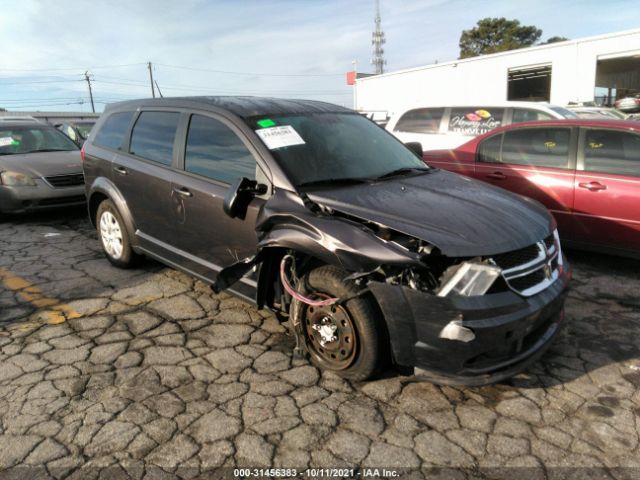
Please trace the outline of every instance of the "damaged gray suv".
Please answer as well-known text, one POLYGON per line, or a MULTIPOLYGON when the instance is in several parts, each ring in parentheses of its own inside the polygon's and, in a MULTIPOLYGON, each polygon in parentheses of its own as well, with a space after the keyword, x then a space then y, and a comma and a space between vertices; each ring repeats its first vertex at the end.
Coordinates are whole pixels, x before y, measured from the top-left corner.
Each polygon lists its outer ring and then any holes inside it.
POLYGON ((315 365, 353 380, 368 379, 389 363, 412 368, 435 383, 478 385, 502 380, 518 372, 544 352, 564 323, 564 300, 571 273, 562 251, 552 216, 536 202, 473 180, 426 166, 418 155, 366 118, 350 110, 322 102, 241 97, 193 97, 122 102, 108 107, 82 150, 90 217, 95 225, 108 261, 126 269, 144 254, 210 283, 215 291, 226 289, 275 313, 295 335, 297 353, 308 356, 315 365))

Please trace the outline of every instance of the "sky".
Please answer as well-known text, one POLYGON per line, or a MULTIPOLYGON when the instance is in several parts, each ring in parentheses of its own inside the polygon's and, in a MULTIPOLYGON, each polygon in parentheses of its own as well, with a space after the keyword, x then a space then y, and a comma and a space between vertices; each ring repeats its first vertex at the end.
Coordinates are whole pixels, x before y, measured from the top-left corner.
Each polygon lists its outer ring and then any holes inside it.
MULTIPOLYGON (((371 34, 374 26, 375 0, 101 0, 0 0, 0 42, 3 52, 0 62, 0 106, 9 110, 34 111, 91 111, 85 72, 90 74, 96 110, 101 112, 105 103, 151 96, 147 63, 152 61, 154 78, 164 96, 209 95, 252 95, 318 99, 346 106, 352 106, 351 87, 346 85, 345 74, 356 63, 358 72, 371 72, 371 34)), ((572 39, 626 30, 640 27, 640 11, 635 0, 523 0, 380 0, 382 23, 386 36, 385 54, 388 71, 456 59, 459 53, 458 41, 462 30, 472 28, 479 19, 486 17, 506 17, 543 29, 542 41, 556 35, 572 39)))

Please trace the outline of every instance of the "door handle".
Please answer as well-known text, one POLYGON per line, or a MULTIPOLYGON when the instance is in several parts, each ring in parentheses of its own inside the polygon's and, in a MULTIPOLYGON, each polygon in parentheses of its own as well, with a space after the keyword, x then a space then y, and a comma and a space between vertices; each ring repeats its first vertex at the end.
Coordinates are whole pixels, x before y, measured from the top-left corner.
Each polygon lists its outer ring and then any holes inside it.
POLYGON ((192 197, 193 194, 185 187, 175 187, 173 188, 173 192, 174 192, 181 196, 186 197, 192 197))
POLYGON ((602 184, 598 182, 592 182, 594 181, 586 183, 586 182, 577 184, 580 186, 578 187, 587 189, 591 191, 595 191, 606 190, 607 186, 602 184))
POLYGON ((121 166, 115 166, 114 165, 113 170, 122 175, 127 175, 128 173, 127 169, 121 166))
POLYGON ((500 172, 493 172, 495 173, 490 173, 485 176, 488 178, 499 180, 503 180, 507 178, 507 176, 500 172))

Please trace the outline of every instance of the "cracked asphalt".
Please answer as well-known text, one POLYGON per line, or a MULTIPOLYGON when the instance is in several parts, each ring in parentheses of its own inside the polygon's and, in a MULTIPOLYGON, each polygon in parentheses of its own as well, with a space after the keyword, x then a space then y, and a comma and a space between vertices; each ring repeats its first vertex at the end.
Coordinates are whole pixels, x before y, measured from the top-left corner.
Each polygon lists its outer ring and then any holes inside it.
POLYGON ((587 478, 637 478, 640 474, 640 274, 639 261, 569 251, 574 270, 573 287, 566 306, 568 326, 543 360, 508 383, 479 388, 439 387, 390 370, 379 380, 357 384, 318 371, 305 360, 291 359, 292 340, 273 316, 227 294, 215 295, 205 284, 149 260, 136 270, 118 270, 108 264, 83 210, 17 217, 0 224, 0 478, 150 478, 216 478, 223 474, 233 476, 232 467, 321 467, 388 467, 410 478, 587 478))

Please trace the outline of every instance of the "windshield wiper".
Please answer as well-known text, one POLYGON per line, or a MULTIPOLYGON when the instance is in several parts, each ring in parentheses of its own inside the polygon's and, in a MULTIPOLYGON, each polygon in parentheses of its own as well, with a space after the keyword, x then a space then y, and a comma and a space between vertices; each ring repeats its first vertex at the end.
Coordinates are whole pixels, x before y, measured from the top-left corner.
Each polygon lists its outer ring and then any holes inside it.
POLYGON ((391 171, 384 174, 380 176, 375 178, 375 180, 379 180, 407 174, 414 173, 424 173, 429 172, 433 169, 426 167, 403 167, 391 171))
POLYGON ((23 153, 34 153, 47 152, 66 151, 73 151, 75 150, 61 149, 36 149, 38 150, 33 150, 23 153))
POLYGON ((316 186, 325 185, 339 185, 356 184, 369 183, 370 179, 362 178, 354 178, 349 177, 345 178, 332 178, 316 180, 301 183, 296 186, 299 187, 316 186))

